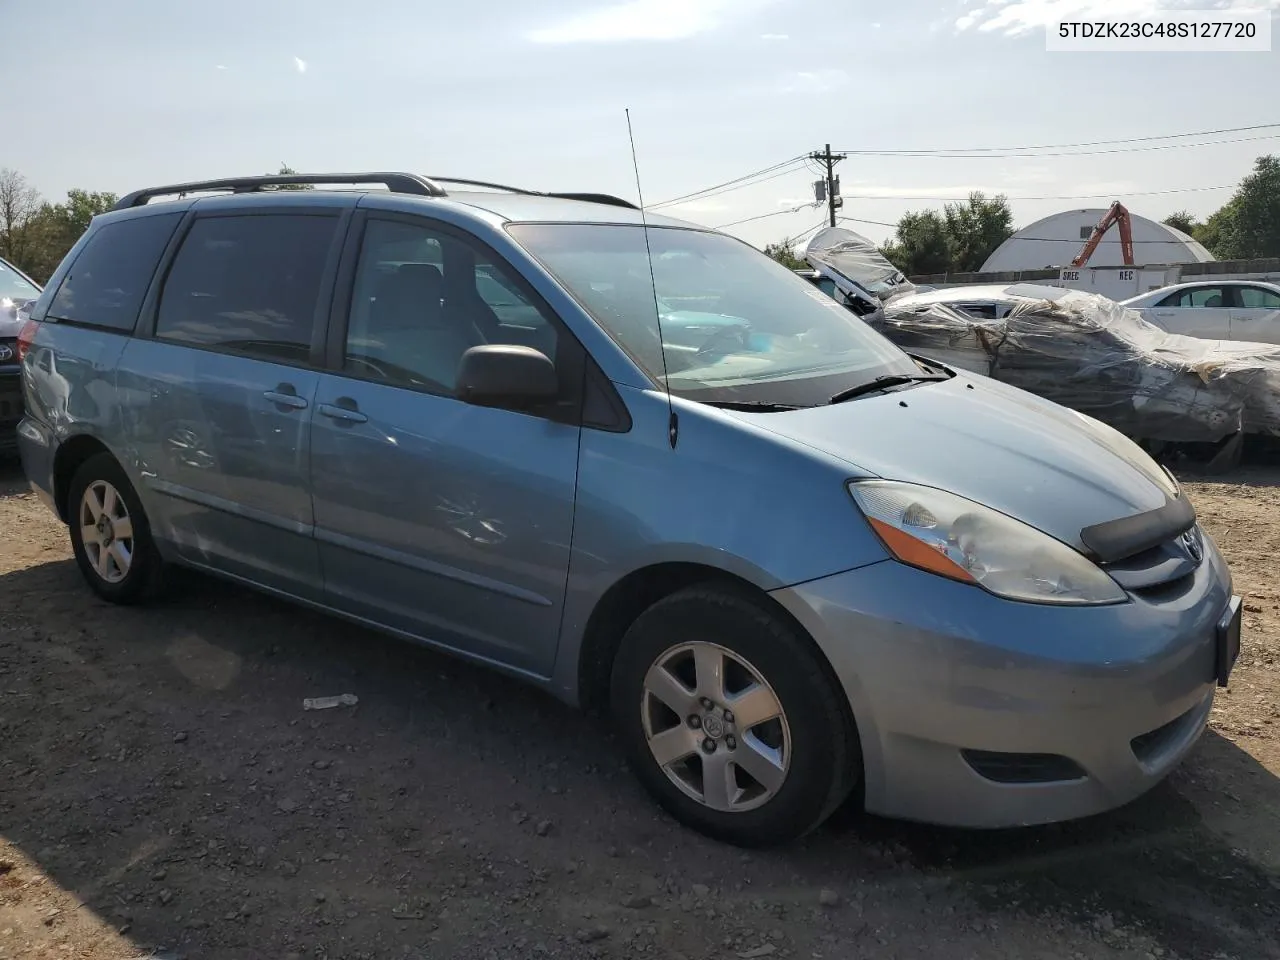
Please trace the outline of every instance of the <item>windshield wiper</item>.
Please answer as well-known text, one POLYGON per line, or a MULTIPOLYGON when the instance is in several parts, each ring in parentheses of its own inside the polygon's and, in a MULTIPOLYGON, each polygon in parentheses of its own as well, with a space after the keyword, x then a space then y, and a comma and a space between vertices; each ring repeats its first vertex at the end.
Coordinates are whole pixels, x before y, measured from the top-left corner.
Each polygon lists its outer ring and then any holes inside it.
POLYGON ((781 412, 802 409, 801 406, 764 401, 750 400, 707 400, 702 402, 710 406, 719 408, 749 412, 781 412))
POLYGON ((930 382, 951 379, 947 374, 921 374, 919 375, 886 375, 877 377, 870 381, 860 384, 837 393, 829 398, 829 404, 837 404, 870 393, 896 386, 919 382, 930 382))

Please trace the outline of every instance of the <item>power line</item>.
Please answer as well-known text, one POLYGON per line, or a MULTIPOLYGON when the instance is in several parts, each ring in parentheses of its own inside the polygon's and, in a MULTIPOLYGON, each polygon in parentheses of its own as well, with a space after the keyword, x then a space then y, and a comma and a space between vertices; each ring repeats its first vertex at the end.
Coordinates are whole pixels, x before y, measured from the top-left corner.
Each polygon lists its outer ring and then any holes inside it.
MULTIPOLYGON (((845 199, 892 201, 930 201, 965 202, 967 198, 958 196, 933 196, 921 195, 890 197, 881 197, 866 195, 847 195, 845 199)), ((1237 188, 1237 183, 1217 186, 1178 188, 1154 191, 1123 191, 1125 197, 1164 195, 1193 192, 1200 192, 1237 188)), ((712 229, 722 229, 776 216, 797 212, 813 205, 807 203, 794 207, 760 214, 717 226, 712 229)), ((1010 201, 1063 200, 1079 200, 1114 196, 1116 192, 1106 194, 1025 196, 1004 197, 1010 201)), ((895 224, 849 217, 839 217, 836 219, 882 226, 897 227, 895 224)), ((1171 242, 1161 240, 1134 242, 1171 242)))
MULTIPOLYGON (((1180 143, 1137 146, 1132 144, 1150 144, 1154 141, 1180 139, 1279 129, 1280 123, 1265 123, 1236 127, 1122 139, 1019 146, 915 149, 845 150, 835 152, 861 156, 898 157, 931 157, 943 159, 998 159, 1072 157, 1186 148, 1275 139, 1279 134, 1192 143, 1180 143), (1106 147, 1117 144, 1127 144, 1117 149, 1101 150, 1083 150, 1079 148, 1106 147), (1044 150, 1072 150, 1068 153, 1033 153, 1044 150)), ((695 199, 705 199, 718 194, 769 180, 802 169, 812 169, 810 156, 801 154, 753 172, 683 195, 648 205, 648 209, 660 208, 695 199)), ((1074 199, 1092 199, 1106 194, 1074 196, 1014 197, 1008 199, 1043 200, 1074 199)), ((1152 191, 1130 195, 1159 195, 1164 193, 1205 191, 1223 189, 1227 187, 1206 187, 1175 191, 1152 191)), ((857 199, 945 200, 954 198, 920 196, 893 198, 861 197, 857 199)))
POLYGON ((848 217, 838 217, 838 221, 844 221, 868 224, 887 227, 897 229, 897 223, 890 223, 879 221, 856 218, 848 217))
MULTIPOLYGON (((1078 245, 1081 241, 1071 237, 1064 237, 1054 238, 1025 236, 1016 232, 1010 235, 1009 239, 1039 242, 1070 243, 1078 245)), ((838 220, 874 225, 896 229, 898 225, 886 222, 847 217, 839 217, 838 220)), ((1175 239, 1135 239, 1131 242, 1135 244, 1166 244, 1180 242, 1175 239)), ((1117 244, 1123 242, 1117 239, 1113 240, 1103 238, 1099 244, 1117 244)))
MULTIPOLYGON (((1080 200, 1113 197, 1119 194, 1126 197, 1166 195, 1182 193, 1204 192, 1236 188, 1238 184, 1223 185, 1200 187, 1176 188, 1151 191, 1113 191, 1109 193, 1082 195, 1010 196, 1002 194, 994 194, 988 199, 993 199, 997 196, 1004 196, 1008 201, 1080 200)), ((961 196, 938 196, 916 195, 888 196, 858 195, 846 195, 850 199, 877 201, 920 201, 963 202, 968 198, 961 196)))
POLYGON ((820 228, 826 226, 826 219, 824 218, 805 230, 791 237, 786 238, 781 242, 785 246, 792 246, 799 242, 802 238, 820 228))
MULTIPOLYGON (((1266 123, 1244 126, 1174 134, 1097 141, 1019 146, 948 148, 935 148, 915 150, 902 150, 890 149, 872 152, 882 155, 887 154, 934 154, 1000 152, 1020 152, 1029 150, 1056 149, 1069 149, 1120 144, 1145 143, 1161 140, 1250 132, 1269 129, 1280 128, 1280 123, 1266 123)), ((841 151, 855 154, 860 151, 841 151)))
POLYGON ((1248 142, 1278 138, 1280 134, 1268 134, 1259 136, 1200 142, 1116 148, 1101 150, 1087 150, 1053 153, 950 153, 923 151, 894 151, 846 150, 841 152, 851 155, 904 158, 965 159, 1030 159, 1092 156, 1177 149, 1248 142))
POLYGON ((723 229, 755 221, 769 218, 781 215, 795 213, 815 206, 815 203, 805 203, 793 207, 753 216, 714 227, 712 229, 723 229))
POLYGON ((745 175, 677 197, 648 205, 650 209, 674 204, 678 202, 695 198, 699 198, 708 193, 753 179, 804 159, 803 155, 798 155, 745 175))
MULTIPOLYGON (((740 189, 759 185, 778 178, 804 171, 800 166, 794 166, 771 174, 752 181, 730 186, 694 197, 689 203, 707 199, 740 189)), ((677 205, 676 200, 666 205, 677 205)))

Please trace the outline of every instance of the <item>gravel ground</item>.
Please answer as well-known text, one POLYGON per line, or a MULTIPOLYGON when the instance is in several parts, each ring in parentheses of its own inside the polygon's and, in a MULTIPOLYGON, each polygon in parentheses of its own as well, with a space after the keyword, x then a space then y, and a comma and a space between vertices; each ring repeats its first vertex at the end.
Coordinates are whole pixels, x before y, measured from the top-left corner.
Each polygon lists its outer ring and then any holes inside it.
POLYGON ((578 957, 747 958, 1280 958, 1280 517, 1280 471, 1253 469, 1189 485, 1203 518, 1227 554, 1247 604, 1242 659, 1195 753, 1163 784, 1124 810, 1075 824, 995 833, 952 831, 880 820, 849 806, 806 842, 751 855, 698 837, 660 814, 626 772, 605 726, 518 684, 441 656, 201 577, 184 577, 164 604, 140 611, 98 603, 80 581, 62 528, 27 492, 17 470, 0 468, 0 956, 4 958, 495 958, 578 957), (303 697, 358 694, 359 706, 305 713, 303 697))

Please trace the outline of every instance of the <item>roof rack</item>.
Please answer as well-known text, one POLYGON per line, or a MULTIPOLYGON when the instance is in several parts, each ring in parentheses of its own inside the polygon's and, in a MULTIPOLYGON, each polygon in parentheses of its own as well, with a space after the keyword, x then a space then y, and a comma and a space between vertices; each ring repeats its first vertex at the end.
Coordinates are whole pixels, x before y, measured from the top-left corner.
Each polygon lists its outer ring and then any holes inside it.
POLYGON ((288 185, 340 184, 382 184, 391 192, 427 196, 446 196, 445 190, 429 178, 406 173, 378 172, 374 173, 318 174, 281 174, 194 182, 149 188, 130 193, 119 200, 113 209, 124 209, 144 205, 153 197, 208 191, 224 190, 236 193, 258 192, 266 188, 288 185))
POLYGON ((625 199, 606 194, 594 193, 560 192, 553 192, 545 194, 550 197, 616 206, 631 209, 639 209, 636 205, 625 199))
POLYGON ((538 191, 485 181, 444 176, 431 175, 430 179, 435 182, 456 184, 489 188, 529 196, 539 196, 610 205, 631 209, 638 209, 636 205, 624 199, 608 194, 588 192, 552 192, 538 191))
POLYGON ((452 177, 424 176, 409 173, 378 172, 374 173, 322 174, 280 174, 193 182, 148 188, 129 193, 118 201, 113 209, 124 209, 144 205, 155 197, 221 190, 236 193, 248 193, 285 185, 344 184, 381 184, 391 192, 421 196, 444 197, 448 195, 440 183, 446 183, 489 188, 522 195, 549 197, 637 209, 636 205, 624 199, 607 194, 583 192, 543 192, 484 181, 452 177))

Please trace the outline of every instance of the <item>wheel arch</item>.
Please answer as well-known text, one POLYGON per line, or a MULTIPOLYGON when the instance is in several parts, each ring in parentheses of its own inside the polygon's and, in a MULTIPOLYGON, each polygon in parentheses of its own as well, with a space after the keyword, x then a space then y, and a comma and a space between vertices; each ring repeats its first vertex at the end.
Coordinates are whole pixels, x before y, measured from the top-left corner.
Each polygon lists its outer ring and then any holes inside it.
POLYGON ((59 517, 65 523, 70 523, 70 510, 67 501, 72 479, 81 465, 97 454, 104 453, 115 456, 99 438, 89 434, 77 434, 61 442, 55 454, 53 468, 54 503, 59 517))
MULTIPOLYGON (((704 563, 679 561, 653 563, 630 572, 611 585, 595 604, 587 621, 577 658, 577 694, 579 706, 590 713, 606 713, 609 705, 610 678, 615 657, 626 631, 640 614, 665 597, 692 586, 719 586, 748 598, 791 626, 810 646, 828 679, 838 691, 844 689, 827 654, 798 618, 764 589, 741 576, 704 563)), ((842 695, 841 701, 856 740, 858 728, 852 707, 842 695)))

